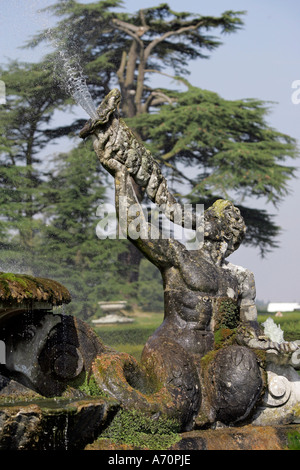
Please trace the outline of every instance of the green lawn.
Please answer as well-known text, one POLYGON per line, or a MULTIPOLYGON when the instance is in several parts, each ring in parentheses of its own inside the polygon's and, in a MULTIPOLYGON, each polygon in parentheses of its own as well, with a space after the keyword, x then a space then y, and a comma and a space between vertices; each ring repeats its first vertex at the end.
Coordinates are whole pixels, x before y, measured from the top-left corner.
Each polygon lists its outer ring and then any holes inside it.
MULTIPOLYGON (((99 336, 104 344, 108 345, 120 352, 127 352, 139 360, 141 355, 142 350, 147 340, 151 335, 163 321, 163 313, 142 312, 132 315, 134 323, 122 324, 98 325, 93 327, 96 332, 99 336)), ((282 318, 268 313, 258 314, 258 322, 263 323, 268 317, 272 317, 277 325, 278 323, 284 332, 284 340, 289 341, 300 340, 300 312, 292 312, 288 313, 284 313, 282 318)))
POLYGON ((163 321, 163 313, 142 312, 132 315, 134 323, 122 324, 98 325, 93 327, 93 328, 99 336, 103 342, 105 344, 112 347, 120 352, 127 352, 139 360, 141 355, 142 350, 147 340, 163 321))

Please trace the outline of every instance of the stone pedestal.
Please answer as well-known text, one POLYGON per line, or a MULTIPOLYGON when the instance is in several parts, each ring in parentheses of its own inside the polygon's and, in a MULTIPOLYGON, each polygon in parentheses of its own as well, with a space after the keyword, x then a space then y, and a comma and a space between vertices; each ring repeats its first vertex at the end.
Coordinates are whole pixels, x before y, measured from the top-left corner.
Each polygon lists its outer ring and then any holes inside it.
POLYGON ((270 426, 254 426, 250 425, 237 428, 226 428, 213 430, 197 431, 193 431, 182 434, 179 442, 172 447, 172 450, 286 450, 292 447, 295 440, 297 441, 300 449, 300 425, 270 426))

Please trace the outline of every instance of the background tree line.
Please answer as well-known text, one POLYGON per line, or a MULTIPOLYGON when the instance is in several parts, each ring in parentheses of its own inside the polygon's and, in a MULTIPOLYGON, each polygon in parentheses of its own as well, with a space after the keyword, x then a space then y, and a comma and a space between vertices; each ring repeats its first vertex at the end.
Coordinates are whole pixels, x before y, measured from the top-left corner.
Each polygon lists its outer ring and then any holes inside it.
MULTIPOLYGON (((218 17, 174 11, 166 4, 132 13, 118 13, 123 1, 113 0, 84 4, 72 0, 58 3, 49 8, 57 18, 57 26, 51 30, 51 38, 58 48, 36 64, 13 61, 1 68, 1 79, 6 83, 7 105, 0 107, 0 159, 0 196, 1 266, 6 271, 22 271, 59 280, 70 289, 73 301, 69 309, 86 320, 97 312, 97 301, 124 298, 147 309, 161 309, 163 305, 160 275, 126 240, 99 240, 96 236, 96 207, 107 199, 110 180, 98 163, 90 142, 83 142, 68 152, 47 157, 43 156, 50 143, 66 136, 74 137, 85 122, 77 119, 70 125, 58 126, 53 118, 55 111, 69 109, 75 104, 61 86, 67 76, 62 72, 61 51, 83 66, 93 99, 98 103, 112 87, 118 86, 122 93, 121 113, 138 137, 142 139, 160 163, 176 196, 183 202, 204 203, 206 207, 219 197, 229 198, 239 206, 248 226, 246 244, 259 246, 262 254, 275 247, 280 228, 274 224, 272 217, 266 210, 250 209, 245 202, 250 196, 278 204, 286 195, 289 179, 293 178, 295 169, 285 164, 287 157, 298 157, 295 139, 269 127, 266 121, 269 106, 263 101, 251 99, 225 100, 213 92, 192 86, 187 79, 191 62, 205 58, 221 45, 220 36, 238 31, 243 25, 244 12, 226 11, 218 17), (170 88, 152 86, 154 76, 170 76, 170 88)), ((43 31, 28 41, 25 47, 35 47, 49 38, 49 32, 43 31)))

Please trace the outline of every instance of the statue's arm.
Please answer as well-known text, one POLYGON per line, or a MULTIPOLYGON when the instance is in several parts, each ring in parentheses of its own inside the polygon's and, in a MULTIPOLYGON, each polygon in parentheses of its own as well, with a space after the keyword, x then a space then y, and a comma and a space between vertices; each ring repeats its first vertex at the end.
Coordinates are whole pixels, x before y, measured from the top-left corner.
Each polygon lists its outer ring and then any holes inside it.
POLYGON ((145 218, 133 185, 145 192, 150 200, 157 205, 168 218, 173 221, 175 217, 177 223, 181 224, 189 218, 193 219, 193 214, 186 214, 181 211, 181 207, 172 194, 168 190, 167 183, 160 170, 159 166, 150 153, 135 137, 124 121, 120 118, 117 108, 119 94, 118 90, 112 90, 99 107, 98 114, 102 116, 99 122, 89 122, 81 132, 81 137, 85 138, 88 134, 92 134, 94 149, 103 167, 114 177, 115 185, 116 209, 120 227, 124 237, 129 239, 155 264, 160 267, 176 265, 176 250, 183 246, 176 240, 168 239, 162 239, 159 235, 158 228, 147 222, 145 218), (139 234, 137 229, 139 225, 139 234))
POLYGON ((169 190, 167 182, 161 171, 160 167, 151 154, 139 140, 135 136, 131 130, 120 117, 118 111, 118 105, 120 98, 119 90, 112 90, 103 101, 98 109, 99 119, 92 122, 88 122, 79 134, 83 138, 92 133, 94 149, 103 166, 108 172, 114 176, 118 170, 123 167, 131 176, 135 182, 155 205, 159 207, 166 217, 173 222, 186 228, 197 228, 198 218, 197 214, 192 210, 184 209, 169 190))
POLYGON ((124 237, 128 238, 149 260, 160 268, 162 268, 176 265, 178 257, 177 254, 180 243, 174 239, 162 239, 158 228, 147 221, 140 204, 133 185, 132 177, 124 167, 120 166, 115 173, 115 202, 117 215, 119 223, 119 229, 124 237))
POLYGON ((240 318, 241 322, 246 323, 252 323, 257 322, 257 311, 255 299, 256 299, 256 291, 254 275, 252 272, 246 269, 242 268, 240 273, 238 274, 239 284, 239 300, 240 318))

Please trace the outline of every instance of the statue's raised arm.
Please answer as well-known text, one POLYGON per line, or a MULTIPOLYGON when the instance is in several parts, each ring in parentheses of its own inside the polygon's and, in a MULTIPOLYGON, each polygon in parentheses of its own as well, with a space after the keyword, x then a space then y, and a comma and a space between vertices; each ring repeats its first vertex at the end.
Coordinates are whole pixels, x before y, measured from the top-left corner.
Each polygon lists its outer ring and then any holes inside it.
POLYGON ((126 170, 130 175, 134 181, 147 195, 151 201, 161 208, 165 215, 172 221, 192 228, 196 228, 196 215, 188 211, 183 212, 181 206, 169 191, 167 182, 162 173, 159 165, 145 147, 141 141, 140 143, 131 130, 120 116, 119 111, 119 106, 121 99, 120 91, 114 88, 104 99, 97 110, 99 118, 95 120, 89 120, 81 131, 79 136, 82 138, 92 135, 94 147, 95 151, 104 167, 108 172, 114 176, 118 170, 122 171, 126 170))

